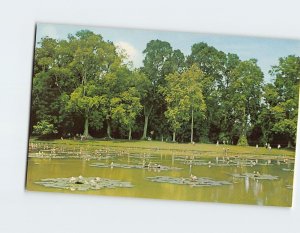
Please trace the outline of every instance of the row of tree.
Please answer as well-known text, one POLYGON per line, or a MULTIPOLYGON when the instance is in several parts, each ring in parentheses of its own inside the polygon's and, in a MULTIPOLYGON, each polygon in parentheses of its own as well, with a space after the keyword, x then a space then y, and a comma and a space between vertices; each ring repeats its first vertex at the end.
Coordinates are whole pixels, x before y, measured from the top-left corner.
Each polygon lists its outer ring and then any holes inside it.
POLYGON ((190 141, 213 142, 217 141, 240 145, 272 143, 291 146, 295 143, 298 102, 298 92, 300 73, 300 57, 292 55, 279 59, 279 63, 271 68, 270 73, 274 78, 274 82, 265 84, 263 74, 255 59, 242 61, 236 54, 225 53, 203 42, 197 43, 192 46, 190 55, 186 56, 179 50, 174 50, 168 42, 152 39, 147 45, 144 51, 143 67, 135 70, 127 60, 126 53, 117 48, 113 43, 90 31, 82 30, 64 40, 57 40, 47 37, 42 39, 35 51, 32 92, 32 102, 30 128, 32 133, 41 136, 73 136, 80 133, 87 137, 125 138, 169 140, 184 142, 190 141))

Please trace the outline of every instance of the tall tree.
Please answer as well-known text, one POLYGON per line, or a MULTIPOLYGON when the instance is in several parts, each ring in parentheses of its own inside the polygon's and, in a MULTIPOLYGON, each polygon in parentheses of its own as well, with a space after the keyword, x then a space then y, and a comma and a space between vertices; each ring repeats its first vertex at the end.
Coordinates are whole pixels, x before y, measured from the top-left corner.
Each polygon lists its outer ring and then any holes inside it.
POLYGON ((89 119, 91 115, 91 111, 90 110, 98 105, 100 100, 104 102, 103 98, 99 98, 97 91, 93 88, 98 85, 103 76, 104 76, 112 70, 121 65, 121 60, 118 56, 115 46, 110 42, 105 42, 100 35, 94 34, 93 32, 86 30, 78 31, 75 36, 69 35, 70 47, 74 50, 74 58, 70 65, 73 72, 80 82, 79 86, 74 91, 71 95, 70 104, 76 105, 77 109, 81 109, 81 112, 84 118, 84 136, 89 137, 89 119))
MULTIPOLYGON (((169 74, 178 71, 182 70, 185 64, 185 59, 183 54, 178 50, 173 50, 171 46, 168 42, 157 40, 151 40, 147 45, 146 49, 142 52, 145 54, 144 65, 142 69, 146 76, 150 80, 151 85, 147 91, 147 95, 142 99, 142 103, 144 108, 144 127, 142 139, 147 139, 147 134, 149 118, 152 112, 158 113, 156 115, 162 114, 165 110, 165 102, 163 97, 159 91, 160 87, 165 85, 165 77, 169 74)), ((159 124, 155 128, 159 128, 159 124)))
POLYGON ((288 147, 292 147, 292 143, 295 142, 296 134, 297 122, 299 94, 300 67, 300 57, 292 55, 279 59, 279 65, 273 66, 270 72, 275 78, 274 87, 276 91, 277 97, 273 102, 269 102, 270 106, 270 110, 273 115, 275 120, 272 130, 275 134, 281 135, 287 138, 287 143, 288 147))
POLYGON ((260 68, 257 64, 257 60, 253 59, 240 62, 238 66, 230 73, 234 81, 229 89, 231 93, 232 107, 231 115, 233 116, 234 122, 233 132, 235 132, 239 138, 238 144, 243 145, 248 145, 247 139, 247 135, 249 128, 256 124, 258 117, 258 113, 260 108, 260 104, 262 93, 263 77, 263 73, 260 68))
POLYGON ((201 132, 202 136, 202 140, 206 141, 211 140, 218 140, 220 132, 227 132, 227 125, 228 113, 225 101, 229 99, 230 95, 227 94, 228 87, 230 84, 230 79, 229 75, 232 69, 236 67, 239 62, 238 56, 234 54, 226 54, 203 42, 192 45, 191 52, 187 59, 189 67, 196 63, 203 72, 204 76, 202 80, 203 93, 207 108, 205 116, 197 126, 197 132, 201 132))
POLYGON ((129 89, 121 93, 119 97, 114 97, 111 102, 112 108, 112 118, 120 123, 122 128, 125 128, 128 132, 128 140, 132 140, 132 131, 135 125, 135 123, 136 119, 142 108, 142 106, 140 102, 140 96, 138 90, 134 87, 130 87, 129 89))
POLYGON ((175 141, 176 132, 181 126, 184 121, 190 121, 190 141, 194 143, 194 119, 205 111, 206 107, 203 96, 202 91, 202 80, 204 75, 197 65, 193 65, 181 74, 177 72, 173 74, 168 75, 166 78, 167 84, 165 89, 164 87, 164 91, 166 98, 167 106, 167 110, 165 114, 171 125, 173 132, 173 141, 175 141))

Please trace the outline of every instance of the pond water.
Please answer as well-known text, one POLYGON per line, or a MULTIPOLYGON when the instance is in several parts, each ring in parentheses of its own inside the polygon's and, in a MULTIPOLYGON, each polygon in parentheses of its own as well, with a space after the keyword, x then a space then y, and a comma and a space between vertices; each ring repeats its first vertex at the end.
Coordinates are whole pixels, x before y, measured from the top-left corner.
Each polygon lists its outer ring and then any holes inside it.
POLYGON ((144 154, 107 151, 103 147, 100 151, 86 152, 76 152, 72 150, 55 151, 47 148, 43 151, 39 148, 34 148, 30 150, 28 161, 26 189, 35 191, 79 193, 99 195, 120 196, 148 198, 213 202, 281 206, 291 206, 292 202, 293 173, 294 165, 293 160, 279 160, 272 159, 264 160, 217 157, 212 158, 195 156, 185 156, 144 153, 144 154), (130 187, 90 189, 83 190, 77 189, 68 189, 57 187, 45 186, 40 183, 43 179, 56 178, 67 178, 75 180, 81 177, 98 177, 110 180, 117 180, 130 183, 130 187))

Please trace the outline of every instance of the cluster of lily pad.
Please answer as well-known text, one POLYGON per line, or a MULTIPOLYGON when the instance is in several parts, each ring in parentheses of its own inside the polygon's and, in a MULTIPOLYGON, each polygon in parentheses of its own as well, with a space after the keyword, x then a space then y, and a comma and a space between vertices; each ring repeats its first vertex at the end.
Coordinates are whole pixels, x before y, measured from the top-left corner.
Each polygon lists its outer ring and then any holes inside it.
POLYGON ((115 180, 97 177, 86 177, 78 176, 80 177, 60 178, 51 178, 43 179, 34 183, 47 187, 63 189, 68 189, 72 191, 79 190, 77 191, 97 190, 105 188, 130 188, 134 186, 129 182, 126 182, 118 180, 115 180))
POLYGON ((243 159, 236 157, 216 157, 215 159, 211 160, 184 158, 181 157, 179 158, 174 159, 184 164, 190 165, 201 166, 206 166, 211 167, 216 166, 214 167, 232 166, 243 167, 264 166, 272 166, 276 164, 279 165, 283 164, 292 163, 294 162, 291 160, 285 160, 279 161, 281 160, 261 159, 243 159))
POLYGON ((239 173, 230 174, 235 178, 248 178, 256 180, 277 180, 278 178, 278 176, 275 176, 267 174, 261 174, 258 172, 254 172, 253 173, 249 173, 237 174, 239 173))
POLYGON ((233 183, 226 181, 222 181, 214 180, 210 178, 204 177, 196 177, 192 176, 191 178, 187 178, 179 177, 181 178, 176 177, 164 176, 157 176, 153 177, 147 177, 146 179, 153 182, 164 183, 174 184, 181 185, 189 185, 193 187, 213 186, 229 185, 233 183))
POLYGON ((282 171, 293 172, 294 172, 294 170, 290 168, 282 168, 282 171))
POLYGON ((158 169, 163 171, 170 170, 179 170, 183 168, 165 166, 163 165, 153 163, 143 164, 125 164, 113 163, 113 162, 109 164, 103 163, 94 163, 89 165, 93 167, 106 168, 117 168, 134 169, 158 169))
POLYGON ((157 157, 153 155, 144 153, 143 154, 137 153, 129 153, 128 151, 124 151, 114 150, 110 148, 103 148, 92 151, 91 150, 87 151, 81 149, 83 148, 75 148, 67 150, 63 148, 58 148, 45 146, 43 147, 39 146, 32 148, 31 146, 30 148, 28 156, 31 158, 55 159, 73 159, 96 160, 101 160, 110 159, 118 157, 125 157, 137 159, 153 159, 157 157))

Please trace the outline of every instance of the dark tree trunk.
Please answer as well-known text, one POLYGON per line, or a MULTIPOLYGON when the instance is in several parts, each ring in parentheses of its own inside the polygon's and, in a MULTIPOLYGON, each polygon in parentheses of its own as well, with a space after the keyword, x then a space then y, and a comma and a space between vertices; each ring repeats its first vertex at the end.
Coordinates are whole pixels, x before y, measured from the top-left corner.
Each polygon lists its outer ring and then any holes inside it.
POLYGON ((289 138, 287 148, 292 148, 292 143, 290 139, 289 138))
POLYGON ((145 115, 144 126, 143 135, 141 139, 142 140, 148 139, 147 138, 147 133, 149 118, 150 115, 153 107, 153 105, 149 108, 148 112, 145 105, 144 110, 144 117, 145 115))
POLYGON ((86 115, 85 120, 84 127, 84 131, 83 136, 87 138, 88 136, 89 138, 89 125, 88 118, 86 115))
POLYGON ((111 123, 110 119, 107 119, 107 136, 110 140, 112 138, 111 135, 111 123))

